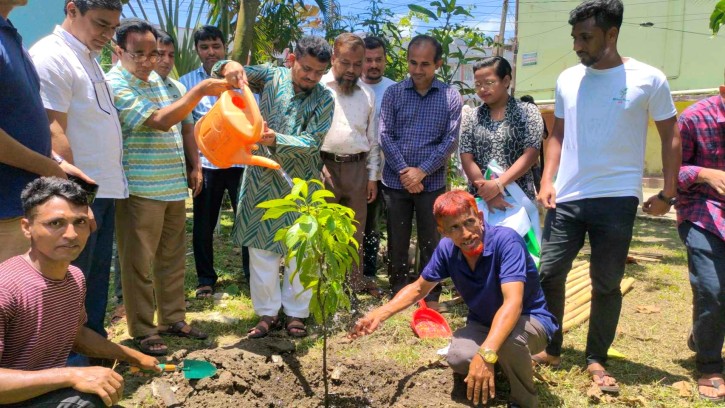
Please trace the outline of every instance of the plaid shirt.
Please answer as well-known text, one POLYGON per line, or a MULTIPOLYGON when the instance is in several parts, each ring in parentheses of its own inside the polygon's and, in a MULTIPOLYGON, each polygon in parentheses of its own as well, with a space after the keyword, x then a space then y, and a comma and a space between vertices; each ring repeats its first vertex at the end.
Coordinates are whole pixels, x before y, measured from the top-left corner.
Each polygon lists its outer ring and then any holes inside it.
MULTIPOLYGON (((185 86, 187 90, 192 88, 204 80, 212 77, 207 74, 202 65, 197 69, 189 72, 179 78, 179 82, 185 86)), ((209 112, 218 99, 216 96, 204 96, 196 106, 192 112, 193 120, 194 123, 198 122, 201 118, 209 112)), ((200 162, 203 168, 212 169, 218 169, 220 168, 214 165, 199 151, 200 158, 200 162)), ((246 167, 243 165, 234 165, 231 167, 246 167)))
POLYGON ((384 94, 381 108, 379 129, 381 150, 384 152, 385 162, 382 179, 385 186, 395 189, 403 189, 399 176, 399 171, 407 167, 418 167, 428 175, 422 181, 425 192, 441 189, 446 185, 446 165, 451 153, 456 150, 461 120, 462 100, 457 91, 440 81, 434 80, 427 94, 423 97, 415 90, 413 80, 409 78, 388 88, 384 94))
POLYGON ((183 143, 179 124, 173 126, 167 131, 157 130, 144 125, 145 121, 156 111, 169 105, 173 102, 166 85, 158 74, 152 71, 147 81, 140 80, 119 64, 111 69, 107 75, 114 92, 114 103, 119 115, 123 138, 123 165, 128 181, 130 194, 141 197, 162 201, 172 201, 183 200, 188 197, 183 143))
POLYGON ((707 183, 696 183, 701 168, 707 168, 725 171, 725 106, 720 95, 715 95, 696 103, 685 110, 680 117, 678 123, 682 140, 683 158, 679 173, 678 194, 676 206, 677 212, 678 224, 686 220, 691 222, 725 240, 725 197, 721 195, 707 183))

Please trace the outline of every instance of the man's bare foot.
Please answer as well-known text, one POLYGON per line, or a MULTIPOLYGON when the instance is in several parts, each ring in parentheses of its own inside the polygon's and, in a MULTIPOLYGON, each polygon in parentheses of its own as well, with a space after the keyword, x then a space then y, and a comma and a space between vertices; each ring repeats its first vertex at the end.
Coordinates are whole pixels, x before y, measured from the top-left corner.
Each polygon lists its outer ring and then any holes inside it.
POLYGON ((592 363, 587 366, 587 370, 591 377, 593 382, 597 385, 602 392, 611 393, 619 393, 619 386, 616 381, 616 379, 607 372, 603 365, 599 363, 592 363))
POLYGON ((534 366, 539 365, 552 367, 550 368, 554 369, 558 369, 561 363, 561 356, 556 356, 550 355, 545 351, 541 352, 531 356, 532 362, 534 366))
POLYGON ((707 400, 718 402, 723 401, 725 394, 725 383, 722 374, 715 373, 713 374, 703 374, 698 380, 698 391, 701 398, 707 400))

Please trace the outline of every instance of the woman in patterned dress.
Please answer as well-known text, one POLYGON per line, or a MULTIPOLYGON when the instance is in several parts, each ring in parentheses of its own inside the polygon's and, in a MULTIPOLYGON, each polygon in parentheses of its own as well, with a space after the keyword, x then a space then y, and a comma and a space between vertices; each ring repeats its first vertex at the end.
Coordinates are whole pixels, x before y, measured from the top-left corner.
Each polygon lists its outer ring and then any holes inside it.
POLYGON ((473 68, 476 92, 483 104, 477 108, 470 110, 463 115, 461 128, 460 147, 461 162, 469 181, 469 192, 482 198, 491 209, 504 209, 509 205, 503 198, 502 192, 509 183, 516 182, 530 200, 535 201, 536 194, 532 169, 538 158, 544 126, 540 112, 535 105, 517 100, 509 95, 508 91, 511 81, 511 64, 502 57, 496 56, 486 58, 475 64, 473 68), (483 174, 492 159, 505 171, 499 178, 492 180, 485 180, 483 174))

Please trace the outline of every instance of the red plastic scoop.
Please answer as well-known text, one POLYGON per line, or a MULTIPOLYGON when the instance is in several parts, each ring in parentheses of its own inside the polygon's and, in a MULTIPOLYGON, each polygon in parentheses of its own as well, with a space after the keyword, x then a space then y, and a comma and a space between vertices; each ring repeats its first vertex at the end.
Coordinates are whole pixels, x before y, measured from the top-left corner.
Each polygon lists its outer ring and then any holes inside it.
POLYGON ((438 338, 451 337, 452 333, 450 328, 445 319, 441 314, 434 310, 427 307, 426 302, 422 299, 418 302, 419 308, 414 313, 412 317, 411 326, 415 334, 420 338, 438 338))

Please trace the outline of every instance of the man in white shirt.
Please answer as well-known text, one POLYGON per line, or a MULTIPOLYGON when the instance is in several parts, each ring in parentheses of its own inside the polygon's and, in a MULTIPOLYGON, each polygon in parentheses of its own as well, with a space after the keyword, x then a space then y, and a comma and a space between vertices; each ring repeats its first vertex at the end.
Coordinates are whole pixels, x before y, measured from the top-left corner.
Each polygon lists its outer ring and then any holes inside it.
MULTIPOLYGON (((372 90, 375 98, 375 120, 378 121, 383 97, 386 89, 396 83, 391 79, 383 76, 386 67, 387 57, 385 43, 381 38, 373 36, 364 37, 365 51, 361 80, 372 90)), ((379 196, 367 205, 367 213, 363 241, 363 260, 364 276, 374 279, 377 271, 377 256, 379 251, 380 235, 378 228, 378 220, 382 213, 383 201, 379 196)), ((380 174, 378 174, 378 190, 380 190, 380 174)), ((381 163, 379 168, 382 170, 383 165, 381 152, 381 163)))
MULTIPOLYGON (((620 0, 588 0, 571 11, 569 22, 572 26, 573 47, 581 61, 580 65, 565 70, 557 80, 554 127, 547 146, 545 165, 538 200, 548 211, 545 223, 540 271, 541 282, 549 309, 561 324, 564 311, 565 285, 567 274, 588 233, 591 247, 592 306, 586 350, 587 371, 601 391, 615 393, 620 390, 614 378, 604 369, 608 349, 614 339, 622 303, 620 287, 641 191, 645 143, 649 115, 655 120, 662 144, 664 190, 643 203, 643 211, 653 215, 662 215, 670 209, 672 199, 676 194, 678 172, 682 156, 679 133, 676 128, 676 112, 665 75, 655 68, 630 58, 621 57, 617 50, 617 40, 623 17, 623 6, 620 0)), ((533 357, 536 362, 559 366, 563 336, 559 329, 545 351, 533 357)))
POLYGON ((122 6, 120 1, 82 0, 65 0, 65 18, 61 26, 56 26, 52 34, 40 40, 29 51, 40 77, 41 97, 49 119, 53 150, 64 159, 78 167, 99 185, 97 197, 91 207, 95 216, 98 228, 90 237, 84 251, 71 263, 81 269, 86 278, 87 293, 85 304, 88 317, 86 326, 105 337, 104 320, 106 311, 114 231, 115 199, 128 198, 128 187, 122 164, 122 141, 121 128, 113 101, 113 94, 96 59, 100 51, 112 37, 119 23, 122 6))
MULTIPOLYGON (((335 108, 331 126, 324 140, 320 154, 324 164, 323 171, 325 186, 335 194, 333 201, 354 209, 358 228, 354 236, 358 243, 362 243, 363 234, 367 211, 367 205, 377 197, 377 181, 379 177, 380 153, 377 138, 377 122, 375 118, 375 102, 373 94, 366 86, 358 83, 362 70, 365 49, 363 41, 359 36, 349 33, 343 33, 336 38, 333 46, 332 69, 320 80, 334 92, 335 108)), ((349 282, 354 292, 366 292, 379 298, 381 292, 373 280, 364 279, 361 265, 355 265, 351 273, 349 282)), ((360 258, 362 261, 362 246, 360 246, 360 258)))

